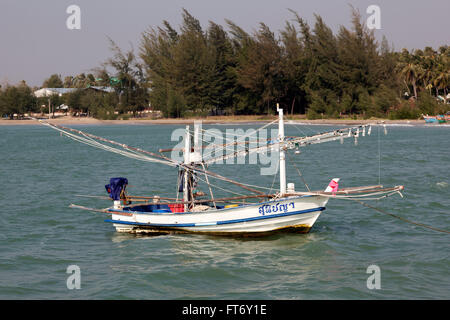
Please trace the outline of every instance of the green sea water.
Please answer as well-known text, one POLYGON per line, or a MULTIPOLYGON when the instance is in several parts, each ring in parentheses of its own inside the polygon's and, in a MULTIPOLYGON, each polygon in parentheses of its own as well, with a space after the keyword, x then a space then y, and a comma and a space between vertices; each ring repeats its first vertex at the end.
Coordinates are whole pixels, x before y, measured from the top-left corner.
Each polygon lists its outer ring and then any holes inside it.
MULTIPOLYGON (((331 199, 309 234, 278 234, 261 238, 234 238, 190 235, 139 236, 117 233, 111 224, 104 222, 108 215, 68 208, 71 203, 103 209, 111 204, 106 200, 77 197, 76 195, 106 195, 104 186, 111 177, 123 176, 129 179, 129 193, 136 195, 160 194, 175 197, 177 173, 173 168, 134 160, 77 143, 44 126, 0 126, 0 219, 0 299, 446 299, 450 299, 449 246, 450 235, 409 224, 365 207, 353 201, 331 199), (68 289, 67 281, 71 274, 66 271, 73 264, 80 269, 80 289, 68 289), (367 282, 372 273, 367 272, 370 265, 378 265, 380 272, 380 289, 368 289, 367 282)), ((450 231, 450 126, 388 126, 388 135, 384 136, 382 128, 374 127, 370 136, 360 137, 357 147, 348 139, 341 145, 339 141, 302 148, 300 154, 289 153, 311 189, 323 190, 331 178, 340 177, 340 187, 382 184, 386 186, 405 185, 404 198, 396 196, 369 204, 404 218, 450 231)), ((174 146, 177 142, 170 139, 173 130, 185 126, 167 125, 86 125, 73 127, 87 132, 151 151, 174 146)), ((278 177, 261 175, 258 165, 223 164, 211 166, 211 170, 245 183, 278 188, 278 177)), ((310 134, 335 128, 331 126, 286 125, 286 135, 310 134)), ((288 164, 288 182, 294 182, 297 190, 306 190, 293 164, 288 164)), ((223 132, 228 128, 257 128, 258 124, 214 126, 223 132)), ((237 187, 214 181, 218 185, 240 193, 237 187)), ((226 195, 218 189, 216 196, 226 195)))

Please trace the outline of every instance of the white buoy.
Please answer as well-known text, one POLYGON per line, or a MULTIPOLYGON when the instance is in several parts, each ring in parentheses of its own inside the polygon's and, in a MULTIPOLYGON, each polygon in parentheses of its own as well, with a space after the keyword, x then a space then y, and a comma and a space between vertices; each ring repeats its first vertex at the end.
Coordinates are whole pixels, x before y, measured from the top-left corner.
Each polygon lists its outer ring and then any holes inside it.
POLYGON ((369 126, 368 133, 367 133, 370 137, 371 133, 371 128, 373 127, 369 126))
POLYGON ((385 124, 383 125, 384 127, 384 134, 387 135, 387 129, 385 124))

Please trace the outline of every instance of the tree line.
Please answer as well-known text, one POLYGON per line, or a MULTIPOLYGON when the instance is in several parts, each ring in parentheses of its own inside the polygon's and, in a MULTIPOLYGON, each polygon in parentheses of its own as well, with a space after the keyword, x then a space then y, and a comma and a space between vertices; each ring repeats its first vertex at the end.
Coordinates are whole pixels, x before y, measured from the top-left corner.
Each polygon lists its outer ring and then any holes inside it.
MULTIPOLYGON (((435 50, 429 47, 419 50, 395 52, 385 37, 379 44, 372 31, 364 24, 358 11, 352 9, 351 29, 341 26, 335 34, 317 14, 313 25, 309 25, 297 12, 291 11, 292 19, 285 22, 284 28, 276 35, 265 23, 260 23, 258 29, 252 33, 248 33, 231 20, 225 20, 226 28, 210 20, 205 30, 198 20, 183 8, 182 22, 178 30, 164 20, 161 26, 150 28, 142 33, 139 51, 136 55, 133 48, 124 52, 110 39, 112 56, 90 74, 63 78, 54 74, 43 83, 43 87, 58 87, 83 88, 96 85, 113 87, 115 92, 107 94, 81 90, 68 94, 64 98, 67 104, 75 109, 85 110, 98 117, 103 117, 113 111, 122 113, 139 111, 150 105, 168 117, 204 116, 210 114, 273 114, 276 102, 290 114, 305 114, 311 119, 324 117, 331 118, 347 117, 418 118, 422 113, 433 114, 446 112, 450 70, 450 49, 446 44, 435 50)), ((23 82, 15 87, 8 86, 0 90, 0 112, 5 113, 7 105, 18 99, 15 104, 22 110, 34 102, 23 82)))

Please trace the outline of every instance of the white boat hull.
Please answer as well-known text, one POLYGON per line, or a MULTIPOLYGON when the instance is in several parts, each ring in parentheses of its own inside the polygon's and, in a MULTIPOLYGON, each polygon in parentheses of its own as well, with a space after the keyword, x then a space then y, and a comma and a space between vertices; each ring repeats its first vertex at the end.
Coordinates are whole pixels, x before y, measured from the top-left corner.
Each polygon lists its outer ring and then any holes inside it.
POLYGON ((309 231, 325 207, 329 197, 315 196, 304 196, 284 198, 256 204, 249 204, 231 208, 215 209, 199 212, 177 213, 159 213, 143 212, 115 209, 110 209, 112 218, 106 222, 112 222, 118 232, 141 233, 155 233, 188 232, 227 235, 239 234, 248 235, 264 234, 282 230, 300 232, 305 233, 309 231))

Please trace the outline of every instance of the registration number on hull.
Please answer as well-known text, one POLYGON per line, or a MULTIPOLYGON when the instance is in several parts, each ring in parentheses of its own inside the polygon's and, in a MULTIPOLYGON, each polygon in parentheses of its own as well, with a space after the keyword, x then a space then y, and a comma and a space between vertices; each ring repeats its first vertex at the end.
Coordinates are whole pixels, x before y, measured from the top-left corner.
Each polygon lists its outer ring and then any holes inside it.
POLYGON ((272 213, 287 213, 290 208, 293 209, 295 208, 295 203, 293 202, 289 202, 291 203, 282 204, 278 203, 274 204, 267 204, 263 205, 258 208, 259 212, 259 214, 264 215, 272 213))

